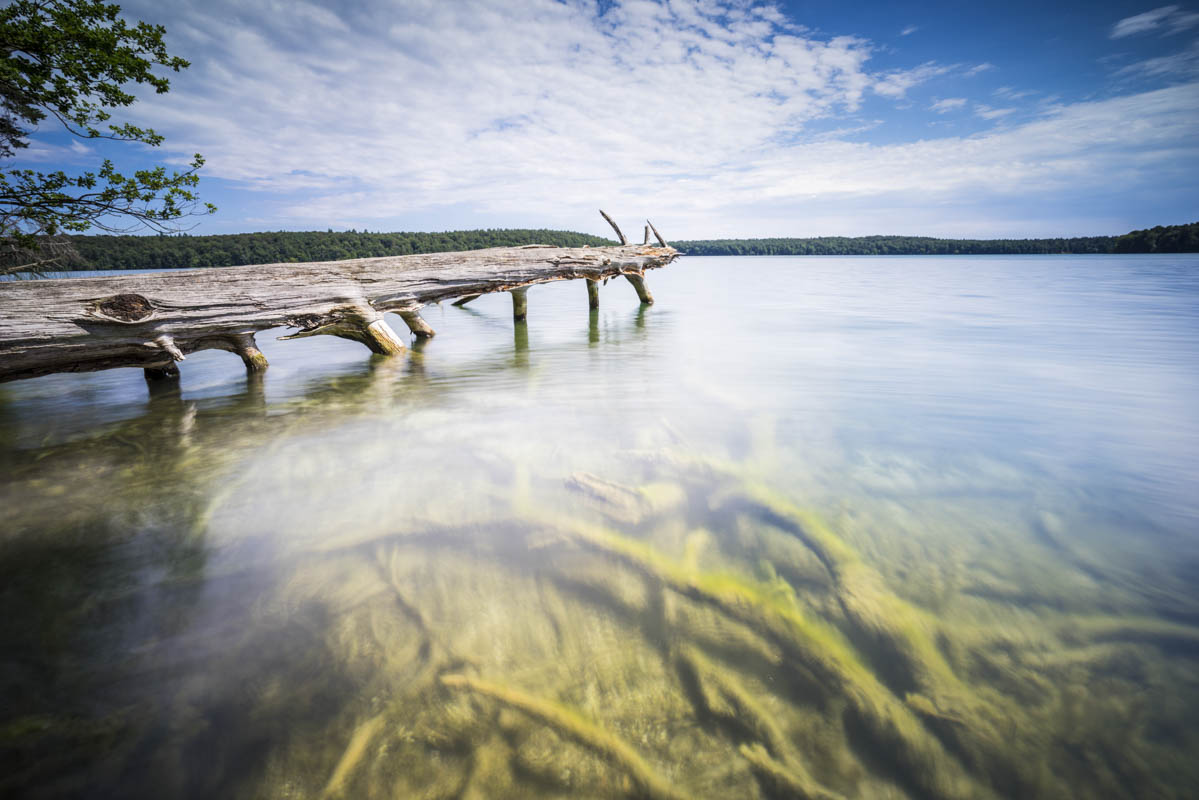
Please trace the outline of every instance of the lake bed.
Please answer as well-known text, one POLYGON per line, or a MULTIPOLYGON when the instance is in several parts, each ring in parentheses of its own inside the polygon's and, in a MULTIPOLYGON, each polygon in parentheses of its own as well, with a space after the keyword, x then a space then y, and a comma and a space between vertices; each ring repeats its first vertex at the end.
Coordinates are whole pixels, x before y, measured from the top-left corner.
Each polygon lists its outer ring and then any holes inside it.
POLYGON ((400 359, 373 358, 355 343, 323 337, 284 342, 258 337, 271 369, 247 377, 236 355, 207 351, 187 357, 180 384, 145 384, 139 370, 54 376, 0 386, 0 639, 3 643, 0 792, 32 797, 617 797, 632 796, 1185 797, 1198 780, 1199 532, 1199 256, 688 257, 647 277, 658 304, 642 308, 624 281, 608 283, 592 313, 581 281, 532 288, 528 323, 514 325, 507 295, 422 311, 438 335, 400 359))

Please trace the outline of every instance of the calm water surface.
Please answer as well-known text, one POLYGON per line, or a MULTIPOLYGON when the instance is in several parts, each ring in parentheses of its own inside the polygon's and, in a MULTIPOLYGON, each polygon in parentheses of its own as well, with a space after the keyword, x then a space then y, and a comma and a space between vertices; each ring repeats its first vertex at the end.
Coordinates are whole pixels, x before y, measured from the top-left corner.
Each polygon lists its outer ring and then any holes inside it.
POLYGON ((590 315, 581 282, 534 287, 527 325, 513 325, 506 295, 423 311, 438 336, 403 359, 381 359, 344 340, 258 341, 273 366, 248 380, 235 355, 209 351, 187 357, 180 385, 146 385, 139 370, 55 376, 0 387, 0 795, 28 797, 437 798, 526 797, 1191 797, 1199 779, 1199 256, 687 258, 649 276, 658 304, 639 309, 631 286, 611 281, 590 315))

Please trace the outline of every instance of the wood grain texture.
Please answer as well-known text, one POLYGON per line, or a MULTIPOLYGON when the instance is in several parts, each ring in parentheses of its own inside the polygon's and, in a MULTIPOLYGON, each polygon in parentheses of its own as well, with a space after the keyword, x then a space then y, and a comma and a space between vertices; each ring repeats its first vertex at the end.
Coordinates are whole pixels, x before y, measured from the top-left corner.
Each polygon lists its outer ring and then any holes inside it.
POLYGON ((124 367, 163 368, 202 349, 225 349, 253 358, 250 337, 257 331, 286 326, 298 329, 290 338, 322 334, 337 335, 363 342, 375 352, 395 352, 397 342, 380 333, 384 312, 415 312, 424 305, 458 297, 505 291, 556 280, 584 278, 598 280, 621 275, 642 276, 646 270, 665 266, 680 255, 674 248, 639 245, 592 248, 532 246, 322 262, 182 270, 114 277, 78 278, 0 283, 0 381, 57 373, 124 367))

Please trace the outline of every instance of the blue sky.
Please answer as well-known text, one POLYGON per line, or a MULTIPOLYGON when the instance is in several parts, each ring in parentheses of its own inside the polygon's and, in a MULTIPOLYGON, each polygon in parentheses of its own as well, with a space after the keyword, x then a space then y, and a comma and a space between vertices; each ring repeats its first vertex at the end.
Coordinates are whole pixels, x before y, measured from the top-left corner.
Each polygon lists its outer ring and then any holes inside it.
POLYGON ((122 4, 128 16, 165 25, 170 51, 193 62, 165 95, 145 95, 126 116, 167 136, 156 150, 73 141, 47 128, 24 158, 27 166, 82 170, 106 155, 129 167, 205 154, 201 194, 221 208, 195 234, 290 229, 438 230, 485 227, 552 227, 606 233, 595 208, 603 207, 633 230, 648 215, 669 238, 897 234, 990 237, 1108 234, 1199 219, 1199 5, 1125 2, 741 2, 737 0, 359 0, 315 4, 285 0, 136 0, 122 4))

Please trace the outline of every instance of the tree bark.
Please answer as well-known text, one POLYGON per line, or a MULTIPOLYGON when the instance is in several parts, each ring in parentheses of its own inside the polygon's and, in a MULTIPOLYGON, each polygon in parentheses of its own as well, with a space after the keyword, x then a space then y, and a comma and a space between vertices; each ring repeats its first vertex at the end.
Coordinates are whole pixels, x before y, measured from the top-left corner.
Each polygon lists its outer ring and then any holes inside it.
POLYGON ((527 317, 527 295, 528 291, 527 287, 510 290, 513 306, 513 317, 515 321, 524 321, 527 317))
POLYGON ((412 310, 402 310, 398 312, 401 317, 409 329, 411 333, 422 338, 430 338, 435 335, 435 331, 420 315, 418 311, 412 310))
POLYGON ((403 351, 404 343, 383 319, 384 312, 396 312, 409 319, 423 305, 460 297, 512 290, 554 280, 585 278, 599 280, 624 274, 642 283, 645 270, 665 266, 680 255, 674 248, 642 245, 590 248, 534 246, 324 262, 183 270, 129 276, 0 282, 0 382, 53 373, 128 367, 166 369, 196 350, 219 348, 238 353, 251 369, 265 369, 266 362, 252 340, 254 332, 284 326, 299 329, 286 339, 325 334, 353 339, 384 355, 403 351))
POLYGON ((635 289, 641 303, 648 305, 654 304, 654 299, 641 275, 631 274, 626 274, 625 277, 635 289))

